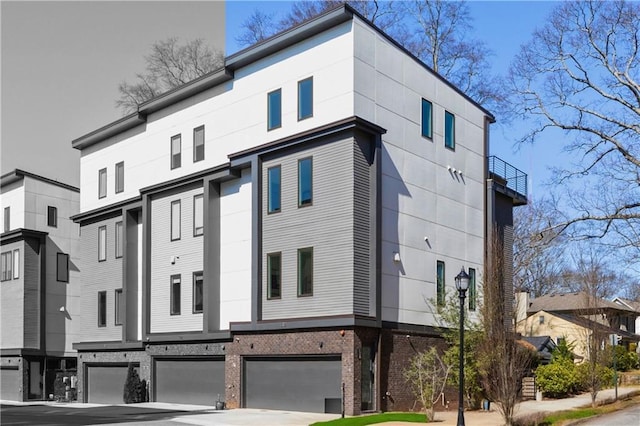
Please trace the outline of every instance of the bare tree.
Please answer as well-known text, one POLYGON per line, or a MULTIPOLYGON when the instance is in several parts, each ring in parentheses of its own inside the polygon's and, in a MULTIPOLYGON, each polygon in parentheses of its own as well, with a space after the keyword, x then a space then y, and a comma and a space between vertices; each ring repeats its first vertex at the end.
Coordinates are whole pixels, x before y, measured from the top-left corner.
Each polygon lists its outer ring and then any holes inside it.
POLYGON ((234 38, 238 44, 242 46, 250 46, 268 38, 273 35, 276 29, 273 13, 266 13, 259 9, 255 9, 251 15, 242 22, 241 26, 242 32, 234 38))
POLYGON ((437 402, 444 390, 451 367, 447 365, 440 356, 436 348, 433 347, 428 350, 417 354, 413 357, 404 372, 405 379, 411 387, 414 393, 422 405, 426 415, 428 422, 434 420, 434 404, 437 402))
POLYGON ((511 89, 514 93, 514 113, 534 123, 533 130, 522 137, 522 142, 535 142, 540 134, 554 129, 562 131, 567 135, 565 149, 579 161, 559 171, 559 183, 570 184, 571 192, 565 199, 572 212, 554 225, 558 231, 577 238, 601 238, 607 236, 609 243, 619 248, 632 248, 635 256, 640 255, 640 186, 640 62, 640 2, 586 0, 577 2, 563 2, 551 13, 548 23, 534 33, 531 41, 523 46, 510 71, 511 89))
POLYGON ((213 49, 206 45, 203 39, 196 39, 180 45, 177 38, 170 38, 163 41, 158 41, 152 45, 150 54, 145 57, 146 65, 146 72, 136 74, 137 81, 134 83, 122 82, 119 86, 120 97, 115 104, 125 113, 135 112, 140 104, 165 92, 193 80, 219 68, 224 62, 224 56, 222 52, 213 49))
MULTIPOLYGON (((573 265, 571 268, 567 267, 564 272, 561 285, 565 291, 578 292, 584 292, 591 298, 586 302, 595 302, 598 298, 603 299, 610 299, 619 291, 622 281, 618 274, 611 269, 607 257, 606 248, 595 245, 587 245, 583 244, 575 247, 575 251, 570 255, 573 265)), ((586 306, 592 306, 590 303, 586 306)))

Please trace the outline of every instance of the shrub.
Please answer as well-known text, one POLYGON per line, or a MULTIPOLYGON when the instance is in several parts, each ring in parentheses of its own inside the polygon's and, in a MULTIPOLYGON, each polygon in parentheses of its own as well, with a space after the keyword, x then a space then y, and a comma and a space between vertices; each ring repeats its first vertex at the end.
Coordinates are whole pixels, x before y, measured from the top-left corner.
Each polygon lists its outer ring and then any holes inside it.
POLYGON ((129 363, 128 368, 127 376, 124 387, 123 396, 123 400, 126 404, 143 402, 145 401, 146 387, 146 381, 144 385, 139 376, 132 363, 129 363))
POLYGON ((591 378, 591 371, 592 367, 588 362, 584 362, 576 367, 576 371, 578 380, 578 385, 576 391, 590 391, 593 384, 599 384, 598 388, 605 388, 612 387, 614 383, 614 373, 613 369, 607 367, 599 364, 595 365, 595 378, 591 378))
POLYGON ((575 393, 580 383, 575 364, 570 359, 560 358, 549 364, 540 366, 536 370, 536 382, 541 391, 547 396, 554 398, 562 398, 575 393))

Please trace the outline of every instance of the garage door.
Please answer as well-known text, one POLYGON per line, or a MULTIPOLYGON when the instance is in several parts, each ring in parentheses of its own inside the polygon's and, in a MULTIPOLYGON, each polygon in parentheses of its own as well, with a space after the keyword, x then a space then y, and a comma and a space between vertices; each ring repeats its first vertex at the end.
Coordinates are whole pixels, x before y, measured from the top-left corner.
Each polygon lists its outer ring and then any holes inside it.
POLYGON ((19 392, 19 370, 16 368, 10 369, 4 368, 0 370, 0 399, 7 400, 18 401, 22 401, 21 395, 20 397, 19 392))
POLYGON ((302 358, 255 359, 251 358, 244 361, 244 406, 248 408, 261 408, 299 411, 340 413, 341 409, 341 363, 340 358, 312 358, 302 358))
POLYGON ((155 378, 155 401, 177 403, 214 406, 219 395, 222 401, 225 397, 225 382, 224 359, 199 359, 195 360, 175 359, 157 359, 154 364, 155 378))
POLYGON ((126 381, 128 366, 124 365, 114 365, 112 366, 87 366, 86 374, 87 382, 86 386, 87 392, 87 403, 116 404, 123 404, 123 398, 124 386, 126 381))

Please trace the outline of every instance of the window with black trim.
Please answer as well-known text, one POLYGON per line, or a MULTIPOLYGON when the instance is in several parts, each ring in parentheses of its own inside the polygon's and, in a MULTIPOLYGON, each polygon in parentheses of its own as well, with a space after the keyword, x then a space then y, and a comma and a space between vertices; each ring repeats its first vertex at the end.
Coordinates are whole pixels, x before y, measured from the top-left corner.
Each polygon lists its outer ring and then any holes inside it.
POLYGON ((175 201, 171 202, 171 241, 180 240, 181 236, 181 203, 179 199, 175 201))
POLYGON ((171 169, 173 169, 181 167, 181 134, 171 137, 171 169))
POLYGON ((47 209, 47 226, 52 227, 57 227, 57 208, 53 206, 48 206, 47 209))
POLYGON ((3 213, 4 211, 4 231, 2 232, 6 232, 10 231, 10 207, 5 207, 3 213))
POLYGON ((120 193, 124 191, 124 162, 120 162, 115 165, 115 191, 116 193, 120 193))
POLYGON ((445 142, 445 147, 452 149, 455 149, 455 116, 451 113, 445 110, 445 136, 444 140, 445 142))
POLYGON ((313 76, 298 82, 298 119, 299 121, 313 116, 313 76))
POLYGON ((445 263, 442 261, 437 261, 436 282, 436 300, 438 306, 445 306, 445 263))
POLYGON ((267 299, 277 299, 281 297, 281 252, 271 253, 267 254, 267 299))
POLYGON ((282 117, 281 110, 281 89, 278 89, 269 93, 268 94, 268 116, 267 120, 268 124, 268 130, 270 130, 281 127, 281 121, 282 117))
POLYGON ((199 236, 203 235, 204 231, 204 198, 203 194, 199 194, 194 196, 194 200, 193 207, 194 216, 193 221, 194 225, 193 236, 199 236))
POLYGON ((124 302, 123 289, 122 288, 118 289, 115 289, 115 299, 114 325, 122 325, 123 323, 124 312, 123 310, 124 306, 124 302))
POLYGON ((120 221, 115 223, 115 257, 120 259, 123 255, 124 241, 124 232, 123 223, 124 222, 120 221))
POLYGON ((12 252, 8 251, 0 254, 1 264, 1 281, 7 281, 12 279, 12 264, 13 266, 12 257, 12 252))
POLYGON ((432 127, 433 119, 433 107, 431 102, 423 98, 422 100, 421 113, 421 135, 427 138, 432 139, 432 135, 433 125, 432 127))
POLYGON ((193 129, 193 155, 194 153, 193 161, 196 162, 204 160, 205 156, 205 140, 204 125, 198 127, 193 129))
POLYGON ((307 206, 312 204, 312 187, 313 183, 312 170, 312 157, 301 159, 298 162, 298 206, 300 207, 307 206))
POLYGON ((469 311, 476 311, 477 298, 476 275, 476 270, 473 268, 469 268, 469 311))
POLYGON ((298 296, 309 296, 313 295, 313 247, 298 249, 298 296))
POLYGON ((98 227, 98 261, 105 261, 107 256, 107 244, 106 225, 98 227))
POLYGON ((20 277, 20 251, 19 249, 15 249, 14 251, 13 249, 13 279, 19 279, 20 277))
POLYGON ((99 170, 98 185, 99 183, 98 194, 98 198, 102 198, 106 197, 107 193, 107 170, 108 169, 104 168, 99 170))
POLYGON ((281 211, 281 166, 276 166, 268 169, 267 173, 268 181, 267 185, 268 187, 268 213, 273 213, 281 211))
POLYGON ((98 294, 98 302, 97 313, 98 327, 106 327, 107 321, 107 313, 106 309, 107 301, 107 291, 99 291, 98 294))
POLYGON ((170 315, 181 315, 181 275, 172 275, 170 279, 170 315))
POLYGON ((69 255, 64 253, 57 253, 57 281, 62 282, 69 282, 69 255))
POLYGON ((204 286, 203 281, 203 271, 193 272, 193 313, 203 313, 203 290, 204 286))

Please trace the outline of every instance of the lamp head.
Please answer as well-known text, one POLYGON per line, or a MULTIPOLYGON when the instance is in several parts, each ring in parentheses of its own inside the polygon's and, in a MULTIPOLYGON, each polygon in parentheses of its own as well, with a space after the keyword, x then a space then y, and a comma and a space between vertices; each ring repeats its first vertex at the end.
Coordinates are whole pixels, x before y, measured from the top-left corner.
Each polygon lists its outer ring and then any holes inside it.
POLYGON ((460 273, 455 277, 455 281, 456 289, 459 291, 467 291, 469 284, 469 275, 465 272, 464 268, 462 268, 460 273))

